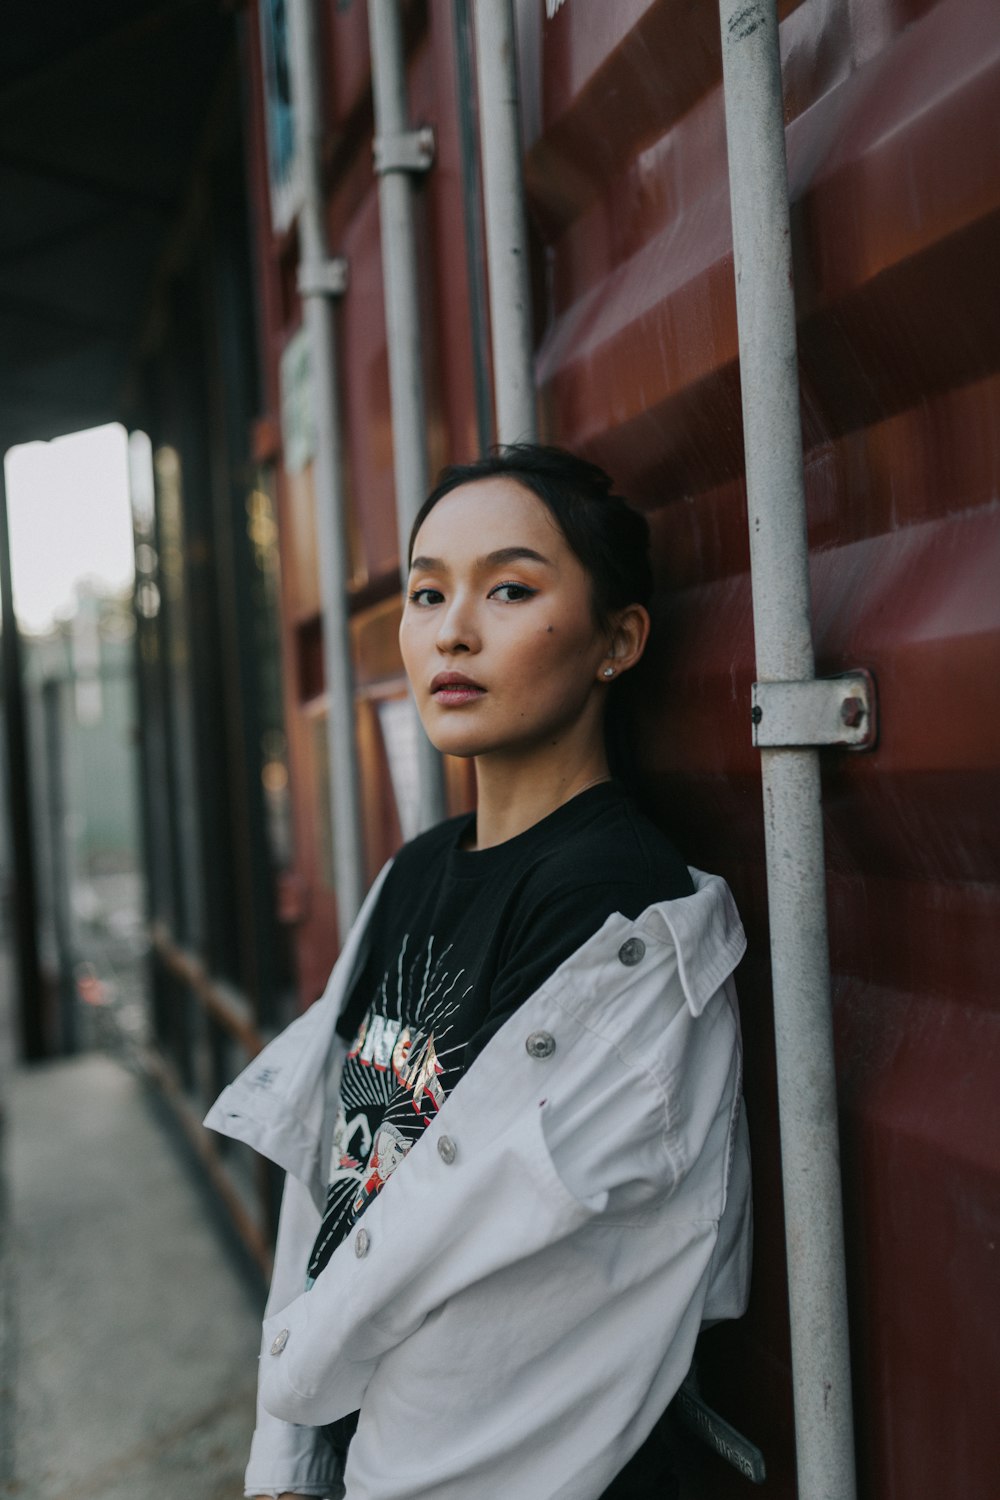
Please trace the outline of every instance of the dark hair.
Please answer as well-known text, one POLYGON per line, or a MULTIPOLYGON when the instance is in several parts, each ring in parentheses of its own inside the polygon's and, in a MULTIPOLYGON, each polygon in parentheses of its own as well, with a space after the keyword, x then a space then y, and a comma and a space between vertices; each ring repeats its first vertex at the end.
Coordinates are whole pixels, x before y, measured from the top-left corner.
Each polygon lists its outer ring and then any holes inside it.
POLYGON ((493 477, 508 477, 541 499, 591 580, 594 616, 598 624, 605 627, 615 611, 633 603, 648 604, 652 589, 652 573, 649 553, 650 533, 645 517, 612 491, 612 480, 601 467, 557 447, 523 443, 497 447, 478 461, 445 468, 417 515, 411 531, 408 558, 412 558, 415 537, 426 516, 443 497, 460 486, 493 477))

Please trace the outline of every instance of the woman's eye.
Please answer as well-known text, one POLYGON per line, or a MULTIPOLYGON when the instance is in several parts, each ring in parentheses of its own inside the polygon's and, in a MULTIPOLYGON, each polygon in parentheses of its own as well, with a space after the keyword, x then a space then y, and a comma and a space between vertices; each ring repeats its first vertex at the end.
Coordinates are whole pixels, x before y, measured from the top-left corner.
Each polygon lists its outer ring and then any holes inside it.
POLYGON ((427 607, 442 602, 444 596, 439 590, 429 587, 422 587, 409 592, 409 601, 419 606, 427 607))
POLYGON ((503 602, 519 602, 534 596, 537 590, 528 587, 517 583, 506 583, 495 586, 487 597, 498 598, 503 602))

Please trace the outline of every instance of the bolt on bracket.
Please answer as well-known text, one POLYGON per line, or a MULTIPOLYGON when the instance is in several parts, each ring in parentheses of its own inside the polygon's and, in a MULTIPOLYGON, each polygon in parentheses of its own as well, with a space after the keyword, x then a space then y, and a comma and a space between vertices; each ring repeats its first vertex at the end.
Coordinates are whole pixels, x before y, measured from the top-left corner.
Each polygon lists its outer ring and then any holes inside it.
POLYGON ((420 173, 428 171, 433 164, 435 152, 434 128, 428 126, 400 133, 386 133, 375 136, 373 143, 374 168, 376 175, 384 175, 391 172, 420 173))
POLYGON ((301 296, 323 296, 340 297, 346 292, 348 284, 348 263, 345 257, 334 257, 320 261, 304 262, 299 265, 297 276, 297 287, 301 296))
POLYGON ((753 705, 751 712, 753 743, 758 748, 776 748, 838 746, 855 750, 873 749, 877 735, 877 703, 874 679, 868 670, 860 669, 834 677, 788 682, 756 682, 752 688, 753 705))

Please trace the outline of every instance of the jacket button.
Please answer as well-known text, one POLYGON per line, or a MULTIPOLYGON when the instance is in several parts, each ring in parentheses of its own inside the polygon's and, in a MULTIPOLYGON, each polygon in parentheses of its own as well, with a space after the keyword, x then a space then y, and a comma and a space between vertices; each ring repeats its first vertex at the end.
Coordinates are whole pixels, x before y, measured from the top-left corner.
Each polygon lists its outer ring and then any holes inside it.
POLYGON ((621 963, 626 966, 635 966, 643 959, 646 950, 644 942, 638 938, 630 938, 623 943, 618 951, 618 957, 621 963))
POLYGON ((438 1154, 444 1163, 450 1165, 455 1161, 457 1153, 457 1149, 453 1140, 448 1135, 443 1135, 438 1139, 437 1146, 438 1154))
POLYGON ((525 1045, 529 1056, 539 1059, 549 1058, 556 1050, 556 1043, 552 1035, 544 1031, 537 1031, 532 1033, 527 1037, 525 1045))
POLYGON ((270 1348, 271 1355, 279 1356, 287 1343, 289 1336, 289 1331, 287 1328, 281 1330, 274 1339, 270 1348))
POLYGON ((361 1228, 358 1233, 355 1240, 355 1254, 360 1259, 367 1255, 370 1248, 370 1236, 366 1229, 361 1228))

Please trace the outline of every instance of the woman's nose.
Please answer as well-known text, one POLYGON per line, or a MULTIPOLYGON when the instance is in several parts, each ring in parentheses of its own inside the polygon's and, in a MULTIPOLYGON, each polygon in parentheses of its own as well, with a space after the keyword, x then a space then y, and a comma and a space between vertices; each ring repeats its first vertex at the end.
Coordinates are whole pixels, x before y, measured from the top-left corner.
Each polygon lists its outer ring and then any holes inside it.
POLYGON ((478 651, 479 641, 474 622, 467 604, 459 599, 453 599, 440 619, 436 644, 438 650, 445 654, 478 651))

